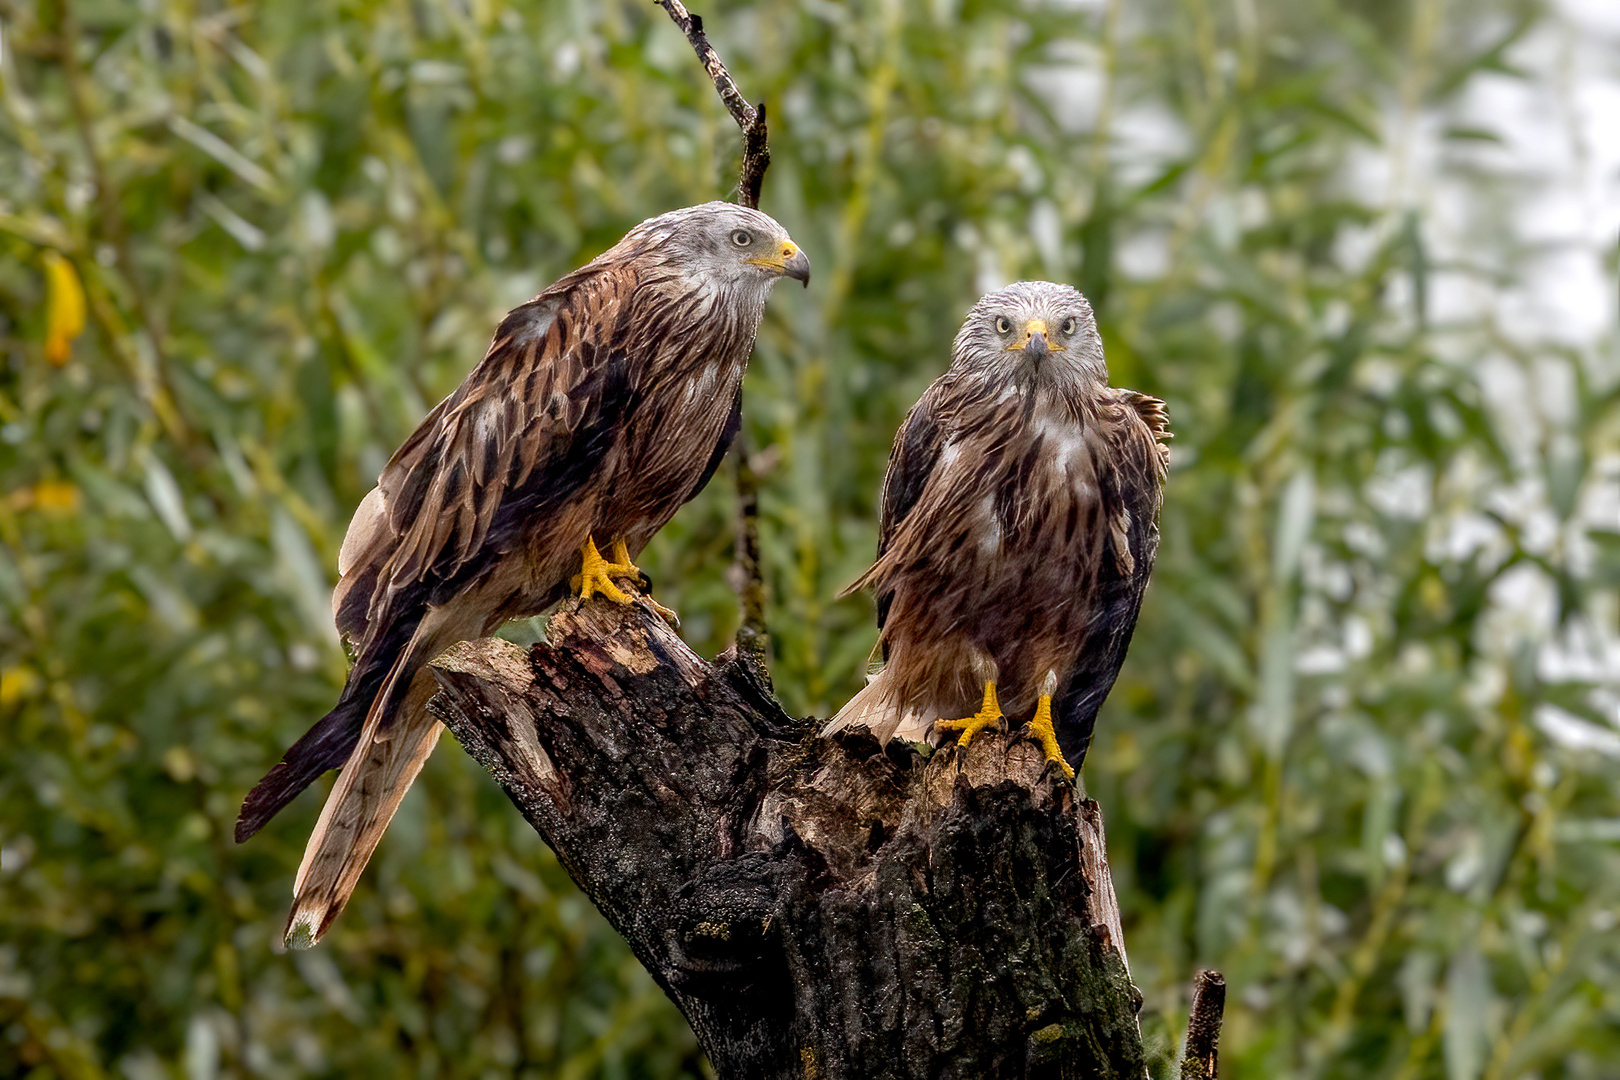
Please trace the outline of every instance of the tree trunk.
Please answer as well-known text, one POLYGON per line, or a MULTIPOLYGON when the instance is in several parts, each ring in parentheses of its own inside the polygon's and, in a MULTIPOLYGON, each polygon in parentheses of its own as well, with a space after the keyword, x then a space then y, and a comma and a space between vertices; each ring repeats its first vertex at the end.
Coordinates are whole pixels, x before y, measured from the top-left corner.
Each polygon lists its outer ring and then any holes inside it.
POLYGON ((731 650, 707 664, 650 610, 598 602, 566 604, 550 621, 550 642, 527 650, 497 639, 466 643, 436 662, 442 693, 433 707, 468 751, 486 767, 685 1015, 722 1080, 920 1077, 1145 1077, 1137 991, 1129 979, 1098 807, 1045 776, 1038 748, 988 731, 962 756, 948 748, 926 757, 899 743, 883 749, 865 732, 820 740, 816 722, 789 717, 731 650))

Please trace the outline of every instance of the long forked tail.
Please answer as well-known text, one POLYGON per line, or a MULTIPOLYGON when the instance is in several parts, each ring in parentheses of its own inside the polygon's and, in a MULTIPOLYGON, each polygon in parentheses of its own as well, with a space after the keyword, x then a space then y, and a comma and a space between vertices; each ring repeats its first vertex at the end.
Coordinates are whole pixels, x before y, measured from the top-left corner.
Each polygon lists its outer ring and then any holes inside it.
POLYGON ((294 884, 294 898, 284 935, 289 948, 307 948, 315 945, 341 913, 394 814, 434 748, 444 728, 425 708, 437 689, 427 665, 411 670, 403 656, 393 669, 382 693, 375 699, 358 742, 334 784, 308 842, 294 884), (397 679, 411 679, 403 695, 398 694, 397 679))
POLYGON ((889 672, 885 669, 870 677, 868 683, 828 721, 821 733, 823 738, 852 727, 863 726, 871 730, 883 745, 896 736, 910 740, 920 741, 926 738, 933 718, 914 707, 906 707, 896 700, 889 672))

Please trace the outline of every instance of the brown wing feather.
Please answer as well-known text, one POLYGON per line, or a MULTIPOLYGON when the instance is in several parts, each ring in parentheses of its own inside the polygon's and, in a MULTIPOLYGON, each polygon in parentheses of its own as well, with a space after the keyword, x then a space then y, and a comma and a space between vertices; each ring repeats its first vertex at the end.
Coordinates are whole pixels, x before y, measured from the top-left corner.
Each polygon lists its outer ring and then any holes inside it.
POLYGON ((455 392, 441 402, 396 452, 379 479, 382 519, 339 583, 335 603, 339 629, 363 657, 372 645, 371 626, 390 622, 378 616, 428 583, 438 586, 464 577, 471 563, 507 553, 516 537, 486 544, 502 510, 520 490, 551 478, 547 465, 573 449, 581 420, 602 409, 603 369, 611 357, 604 343, 626 316, 640 279, 631 251, 623 259, 600 260, 565 277, 505 318, 483 360, 455 392))
MULTIPOLYGON (((235 835, 244 841, 322 773, 345 763, 396 659, 414 642, 423 663, 451 642, 416 641, 417 629, 430 603, 442 603, 516 543, 518 533, 502 518, 519 516, 523 506, 567 495, 568 472, 582 477, 593 461, 575 445, 582 417, 622 408, 622 402, 604 403, 613 390, 602 377, 609 355, 596 344, 596 328, 613 326, 638 284, 633 263, 605 260, 575 271, 506 316, 487 354, 458 389, 436 407, 384 467, 377 491, 362 502, 343 546, 343 575, 334 592, 334 622, 357 655, 338 705, 299 740, 245 799, 235 835), (492 527, 512 532, 496 544, 487 543, 492 527), (550 468, 558 459, 568 459, 568 468, 550 468)), ((412 680, 407 673, 395 682, 401 695, 412 680)))
POLYGON ((884 480, 877 559, 845 593, 875 585, 882 608, 886 580, 901 566, 924 560, 941 542, 941 527, 964 519, 964 509, 992 491, 992 482, 1004 450, 1001 433, 1012 427, 1010 413, 1017 408, 1013 401, 994 402, 982 380, 957 378, 955 372, 948 372, 929 386, 907 417, 898 433, 884 480), (953 445, 959 458, 982 463, 965 484, 961 475, 951 484, 936 482, 935 470, 953 445))
POLYGON ((1115 682, 1130 643, 1158 547, 1158 518, 1169 461, 1169 423, 1164 401, 1129 390, 1110 390, 1101 410, 1096 451, 1108 517, 1108 533, 1115 557, 1104 561, 1094 587, 1092 602, 1096 616, 1076 665, 1055 701, 1057 738, 1071 767, 1079 769, 1087 752, 1099 709, 1115 682))
POLYGON ((616 264, 588 276, 575 273, 507 316, 484 359, 456 392, 443 401, 396 453, 378 481, 389 523, 386 533, 375 540, 353 571, 365 578, 374 565, 377 571, 368 614, 386 598, 406 592, 427 578, 452 579, 483 547, 498 510, 512 490, 522 487, 546 460, 568 444, 589 404, 578 398, 592 371, 607 358, 595 339, 596 329, 613 325, 636 285, 635 270, 616 264))
MULTIPOLYGON (((908 413, 896 434, 884 475, 880 499, 880 515, 877 559, 881 560, 893 541, 902 523, 922 496, 944 444, 946 433, 939 416, 939 400, 946 395, 947 380, 941 378, 932 384, 908 413)), ((883 629, 892 599, 892 591, 879 590, 876 599, 878 628, 883 629)), ((874 583, 876 564, 840 593, 847 596, 874 583)))

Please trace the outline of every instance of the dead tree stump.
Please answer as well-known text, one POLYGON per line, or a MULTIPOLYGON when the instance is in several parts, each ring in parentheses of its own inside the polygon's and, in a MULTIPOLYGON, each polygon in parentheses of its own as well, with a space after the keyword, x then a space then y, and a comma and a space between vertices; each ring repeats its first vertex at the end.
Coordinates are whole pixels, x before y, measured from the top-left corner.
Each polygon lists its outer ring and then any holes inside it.
POLYGON ((1145 1077, 1137 1016, 1141 997, 1129 979, 1097 805, 1042 777, 1043 757, 1035 746, 985 732, 961 760, 949 748, 927 757, 896 743, 884 750, 865 733, 820 741, 816 722, 790 718, 731 650, 707 664, 646 607, 573 602, 552 617, 548 642, 526 649, 497 639, 466 643, 439 660, 436 711, 472 756, 485 766, 682 1011, 723 1080, 839 1078, 1145 1077))

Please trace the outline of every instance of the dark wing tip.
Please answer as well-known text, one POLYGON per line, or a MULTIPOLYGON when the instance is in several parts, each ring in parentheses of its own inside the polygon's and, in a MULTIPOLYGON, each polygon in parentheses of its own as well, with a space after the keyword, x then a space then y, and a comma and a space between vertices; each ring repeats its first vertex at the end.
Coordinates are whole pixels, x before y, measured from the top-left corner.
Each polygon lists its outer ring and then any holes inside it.
POLYGON ((288 749, 283 757, 254 787, 244 799, 234 831, 236 842, 241 843, 250 838, 324 772, 343 765, 357 742, 374 685, 351 672, 350 683, 337 706, 288 749))
POLYGON ((234 839, 239 844, 245 842, 257 833, 277 812, 288 804, 302 789, 304 785, 289 788, 284 778, 289 769, 288 764, 284 761, 277 763, 249 793, 244 800, 234 829, 234 839))

